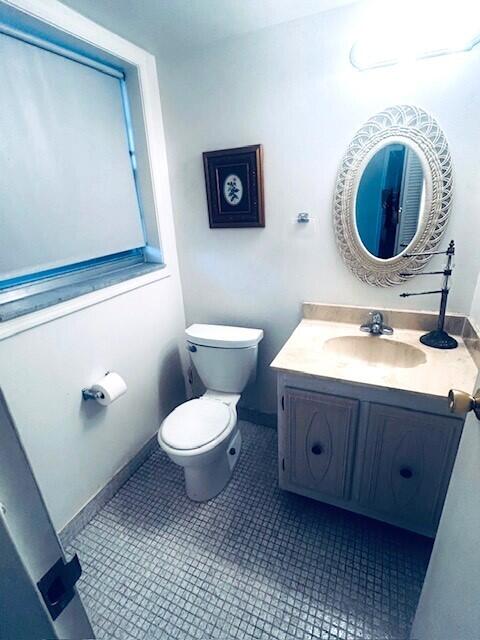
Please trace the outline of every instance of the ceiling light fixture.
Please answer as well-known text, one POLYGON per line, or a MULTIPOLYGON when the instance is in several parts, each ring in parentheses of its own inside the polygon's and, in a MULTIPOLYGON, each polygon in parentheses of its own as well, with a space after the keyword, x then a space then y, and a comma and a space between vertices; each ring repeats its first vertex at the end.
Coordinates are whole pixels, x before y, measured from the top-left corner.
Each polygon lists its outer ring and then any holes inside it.
POLYGON ((480 42, 480 3, 476 0, 456 0, 455 4, 430 0, 418 1, 409 0, 401 4, 390 2, 380 5, 376 2, 369 5, 369 11, 365 17, 364 34, 353 46, 350 53, 350 60, 353 66, 362 71, 427 58, 468 51, 480 42))

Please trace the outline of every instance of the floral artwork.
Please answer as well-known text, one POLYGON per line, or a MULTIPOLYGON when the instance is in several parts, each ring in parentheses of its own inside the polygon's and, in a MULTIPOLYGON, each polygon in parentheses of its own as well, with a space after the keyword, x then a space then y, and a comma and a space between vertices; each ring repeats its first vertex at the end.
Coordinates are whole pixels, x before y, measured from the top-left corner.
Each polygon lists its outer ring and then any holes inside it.
POLYGON ((224 185, 224 196, 227 201, 231 205, 236 206, 240 201, 242 197, 243 193, 243 188, 242 183, 240 179, 237 175, 231 174, 226 179, 224 185))
POLYGON ((262 149, 261 145, 253 145, 248 147, 205 152, 203 156, 207 195, 209 222, 210 228, 247 227, 265 227, 263 205, 263 188, 262 149))

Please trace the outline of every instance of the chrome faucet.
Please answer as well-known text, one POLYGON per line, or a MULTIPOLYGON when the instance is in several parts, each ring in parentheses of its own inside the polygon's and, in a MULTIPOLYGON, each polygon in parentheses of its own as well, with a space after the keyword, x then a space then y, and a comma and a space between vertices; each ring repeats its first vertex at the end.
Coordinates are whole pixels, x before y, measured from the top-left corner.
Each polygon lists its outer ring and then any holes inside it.
POLYGON ((393 328, 390 327, 384 324, 383 315, 380 311, 373 311, 369 313, 370 317, 370 322, 360 325, 360 331, 366 332, 372 335, 382 335, 384 334, 389 335, 393 335, 393 328))

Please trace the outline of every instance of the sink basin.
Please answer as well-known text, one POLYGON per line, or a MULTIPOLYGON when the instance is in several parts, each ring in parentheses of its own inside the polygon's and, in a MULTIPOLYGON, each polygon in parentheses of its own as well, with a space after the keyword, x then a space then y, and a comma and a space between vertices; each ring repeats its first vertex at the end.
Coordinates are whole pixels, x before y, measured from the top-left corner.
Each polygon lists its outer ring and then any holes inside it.
POLYGON ((340 361, 360 362, 372 366, 384 366, 394 368, 412 368, 426 363, 426 355, 422 350, 412 345, 381 336, 364 335, 366 336, 341 336, 329 339, 324 343, 323 351, 331 357, 336 358, 340 361))

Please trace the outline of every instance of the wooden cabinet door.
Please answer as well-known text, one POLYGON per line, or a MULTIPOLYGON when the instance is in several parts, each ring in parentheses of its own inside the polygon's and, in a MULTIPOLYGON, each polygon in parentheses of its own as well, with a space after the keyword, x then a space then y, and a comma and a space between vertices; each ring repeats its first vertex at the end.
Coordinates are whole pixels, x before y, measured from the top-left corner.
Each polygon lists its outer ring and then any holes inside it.
POLYGON ((361 503, 371 511, 373 516, 377 515, 402 526, 412 527, 428 534, 435 533, 445 497, 461 431, 459 420, 371 403, 361 483, 361 503))
POLYGON ((289 488, 305 488, 318 494, 320 500, 323 495, 335 498, 348 499, 350 494, 351 477, 359 401, 352 399, 318 393, 285 388, 286 428, 286 471, 289 488))

